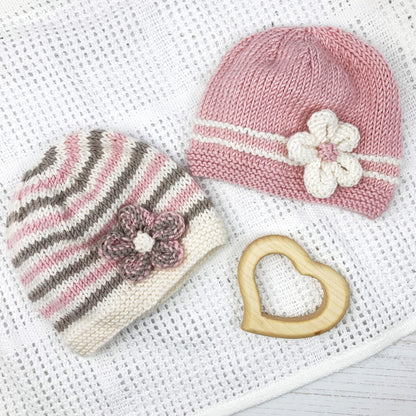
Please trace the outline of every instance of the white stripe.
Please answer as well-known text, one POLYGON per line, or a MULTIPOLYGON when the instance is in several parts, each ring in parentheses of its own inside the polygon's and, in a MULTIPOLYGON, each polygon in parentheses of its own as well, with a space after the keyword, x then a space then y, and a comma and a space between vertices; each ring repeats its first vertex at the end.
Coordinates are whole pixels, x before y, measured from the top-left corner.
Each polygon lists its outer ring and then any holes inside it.
MULTIPOLYGON (((64 145, 67 138, 66 135, 63 140, 56 145, 55 144, 56 154, 56 160, 54 164, 47 169, 41 173, 31 177, 30 179, 25 182, 25 186, 31 185, 35 185, 36 183, 45 181, 50 179, 55 176, 57 172, 62 166, 66 159, 70 157, 67 150, 64 145)), ((36 167, 38 165, 33 165, 32 169, 36 167)), ((42 154, 41 159, 43 158, 45 154, 42 154)), ((40 163, 38 159, 37 163, 40 163)), ((83 133, 79 133, 80 135, 83 133)))
POLYGON ((192 178, 188 175, 184 175, 186 176, 181 177, 177 182, 172 185, 160 200, 153 211, 157 212, 161 212, 165 211, 167 206, 188 186, 192 183, 192 178))
POLYGON ((379 172, 371 171, 363 171, 363 176, 385 181, 390 183, 394 185, 397 185, 399 182, 399 178, 397 177, 393 177, 379 172))
MULTIPOLYGON (((68 314, 72 312, 76 309, 81 306, 81 304, 97 290, 103 286, 115 276, 119 272, 119 268, 116 267, 109 272, 103 273, 100 278, 95 281, 84 289, 78 294, 66 305, 61 309, 53 313, 47 320, 51 321, 53 325, 59 321, 68 314)), ((62 294, 56 294, 56 299, 62 294)), ((72 280, 71 282, 73 285, 74 283, 72 280)))
POLYGON ((208 137, 196 134, 191 137, 195 140, 203 143, 214 144, 218 144, 235 150, 253 155, 258 156, 296 166, 301 166, 296 162, 282 155, 271 152, 265 150, 253 148, 252 146, 235 143, 220 138, 212 137, 208 137))
POLYGON ((358 158, 359 159, 365 161, 388 164, 396 166, 401 166, 401 160, 388 156, 367 155, 363 154, 356 154, 358 158))
POLYGON ((286 144, 288 140, 283 136, 266 132, 261 132, 248 128, 249 127, 236 126, 228 123, 215 121, 212 120, 196 119, 195 124, 206 127, 211 127, 229 130, 239 133, 247 135, 253 137, 275 141, 286 144))
MULTIPOLYGON (((76 262, 86 255, 87 251, 83 250, 69 256, 65 259, 47 269, 43 268, 41 272, 37 274, 35 278, 29 283, 25 286, 25 290, 29 293, 36 289, 40 284, 49 279, 52 275, 58 274, 71 264, 76 262)), ((26 273, 29 269, 29 267, 25 269, 26 273)), ((33 263, 29 266, 33 267, 33 263)))
MULTIPOLYGON (((269 140, 286 144, 290 140, 283 136, 266 132, 262 132, 251 129, 247 127, 237 126, 228 123, 211 120, 200 119, 196 119, 195 124, 200 126, 218 128, 226 130, 230 130, 239 133, 252 137, 269 140)), ((359 159, 361 160, 380 163, 390 164, 396 166, 401 166, 401 160, 390 156, 384 156, 361 154, 356 154, 359 159)))
MULTIPOLYGON (((36 308, 40 310, 52 302, 56 300, 66 291, 75 284, 77 284, 89 274, 95 270, 107 261, 105 258, 99 256, 97 260, 77 273, 72 274, 69 278, 64 280, 59 284, 52 289, 39 299, 33 302, 36 308)), ((52 271, 47 278, 40 283, 43 283, 49 278, 54 275, 52 271)), ((81 257, 89 254, 87 250, 84 250, 81 257)), ((69 266, 68 262, 65 262, 65 267, 61 268, 64 269, 69 266)), ((86 288, 80 292, 83 293, 88 288, 86 288)), ((59 272, 55 273, 59 276, 59 272)), ((37 282, 39 287, 39 280, 38 282, 37 282)), ((73 301, 69 302, 72 303, 73 301)))
MULTIPOLYGON (((243 145, 236 143, 230 142, 226 140, 220 138, 212 137, 208 137, 196 134, 195 133, 192 137, 193 140, 203 143, 213 144, 217 144, 245 153, 256 156, 258 156, 295 166, 300 166, 300 164, 293 161, 285 156, 259 149, 257 149, 249 145, 243 145)), ((398 183, 398 178, 381 173, 373 171, 367 171, 363 170, 363 176, 369 177, 389 182, 389 183, 396 184, 398 183)))
POLYGON ((166 177, 168 177, 177 167, 171 160, 164 162, 154 178, 152 179, 152 183, 148 186, 141 196, 141 204, 144 204, 149 201, 149 198, 151 198, 154 192, 166 177))
MULTIPOLYGON (((66 160, 71 159, 72 157, 68 148, 67 138, 56 146, 57 156, 57 162, 49 169, 42 173, 33 177, 23 184, 22 190, 32 186, 37 192, 31 192, 20 198, 18 207, 16 203, 16 209, 29 203, 39 197, 51 197, 56 195, 56 186, 48 186, 41 190, 37 190, 37 186, 45 181, 53 181, 59 170, 62 170, 66 160)), ((75 156, 79 158, 69 174, 63 180, 60 185, 64 191, 72 185, 71 178, 77 177, 82 170, 90 155, 90 150, 88 146, 82 146, 88 136, 88 132, 84 131, 79 133, 79 140, 78 144, 79 148, 79 154, 75 156)))

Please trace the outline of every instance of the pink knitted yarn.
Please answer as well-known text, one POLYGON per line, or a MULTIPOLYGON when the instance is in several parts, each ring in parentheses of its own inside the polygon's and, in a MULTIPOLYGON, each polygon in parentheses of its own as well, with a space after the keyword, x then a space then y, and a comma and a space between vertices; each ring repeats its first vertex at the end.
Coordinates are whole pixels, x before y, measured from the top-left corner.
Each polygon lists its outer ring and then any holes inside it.
MULTIPOLYGON (((288 27, 273 29, 253 35, 241 41, 225 56, 210 83, 201 103, 188 152, 189 167, 194 175, 221 179, 280 196, 308 201, 325 203, 353 210, 375 219, 386 209, 393 195, 399 174, 402 152, 401 115, 398 92, 392 73, 380 53, 351 34, 334 28, 309 27, 305 28, 288 27), (286 145, 291 135, 300 132, 309 132, 307 123, 311 115, 322 110, 331 110, 341 122, 351 124, 359 129, 360 140, 351 154, 360 162, 363 174, 356 185, 339 186, 328 198, 316 198, 306 189, 303 176, 305 167, 289 159, 286 145)), ((323 145, 319 151, 323 161, 334 161, 339 153, 334 147, 323 145)))
POLYGON ((324 143, 320 145, 319 144, 318 151, 319 155, 323 161, 334 161, 336 160, 338 155, 338 151, 336 147, 333 143, 324 143))

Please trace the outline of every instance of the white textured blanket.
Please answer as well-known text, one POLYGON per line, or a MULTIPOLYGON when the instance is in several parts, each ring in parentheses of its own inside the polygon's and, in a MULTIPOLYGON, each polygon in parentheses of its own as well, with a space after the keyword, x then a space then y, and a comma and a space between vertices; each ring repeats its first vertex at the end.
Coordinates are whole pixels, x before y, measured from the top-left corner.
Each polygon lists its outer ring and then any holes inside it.
MULTIPOLYGON (((0 20, 0 216, 3 223, 10 195, 22 172, 63 135, 83 129, 102 127, 144 139, 184 166, 189 135, 198 104, 208 80, 225 52, 242 38, 254 32, 280 25, 332 25, 351 31, 380 50, 392 68, 400 88, 404 128, 404 164, 398 190, 388 211, 375 222, 341 209, 285 200, 210 179, 200 181, 226 222, 230 242, 196 270, 182 288, 152 314, 124 330, 94 356, 82 359, 69 351, 54 330, 31 307, 6 256, 3 224, 0 245, 0 415, 150 415, 229 414, 280 394, 367 357, 416 329, 416 270, 415 266, 416 208, 416 2, 313 0, 304 1, 114 0, 31 0, 3 3, 0 20), (350 284, 352 296, 350 308, 341 323, 333 330, 314 338, 294 340, 272 339, 241 331, 242 306, 236 275, 238 261, 244 247, 255 238, 270 233, 286 234, 301 244, 315 260, 325 263, 342 273, 350 284)), ((267 312, 294 315, 314 310, 320 301, 320 286, 310 278, 300 277, 285 257, 273 256, 262 261, 257 277, 267 312)))

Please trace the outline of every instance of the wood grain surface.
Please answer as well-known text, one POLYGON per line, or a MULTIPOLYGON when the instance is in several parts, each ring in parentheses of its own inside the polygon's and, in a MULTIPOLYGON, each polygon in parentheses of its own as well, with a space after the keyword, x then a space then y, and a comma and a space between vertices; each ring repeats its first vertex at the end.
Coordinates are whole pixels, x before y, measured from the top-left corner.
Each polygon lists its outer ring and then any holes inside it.
POLYGON ((292 239, 281 235, 268 235, 255 240, 246 248, 241 257, 238 268, 238 280, 244 304, 244 316, 241 328, 246 331, 273 337, 288 338, 301 338, 315 336, 327 331, 339 322, 347 310, 349 303, 349 288, 347 283, 341 275, 330 267, 312 260, 304 249, 292 239), (316 278, 322 286, 324 294, 320 307, 314 312, 306 315, 294 317, 284 317, 267 314, 261 311, 261 300, 255 277, 256 266, 262 258, 271 254, 282 254, 290 259, 298 272, 303 275, 316 278))
POLYGON ((292 392, 237 414, 239 416, 312 416, 316 415, 375 416, 388 416, 392 415, 405 416, 416 416, 416 332, 372 357, 327 377, 312 383, 292 392))

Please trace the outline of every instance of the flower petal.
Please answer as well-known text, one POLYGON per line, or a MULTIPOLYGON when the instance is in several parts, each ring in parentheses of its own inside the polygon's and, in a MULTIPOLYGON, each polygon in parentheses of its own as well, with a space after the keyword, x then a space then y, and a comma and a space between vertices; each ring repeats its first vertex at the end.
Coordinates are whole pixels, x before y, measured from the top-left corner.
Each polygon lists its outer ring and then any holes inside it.
POLYGON ((150 212, 141 206, 137 206, 136 209, 137 214, 139 219, 139 230, 146 233, 149 233, 152 228, 157 215, 150 212))
POLYGON ((307 123, 310 133, 318 139, 320 143, 325 142, 331 142, 334 135, 337 129, 338 125, 338 119, 335 113, 327 109, 322 110, 312 114, 307 123))
POLYGON ((176 267, 178 265, 183 261, 184 253, 183 247, 181 245, 176 239, 172 241, 156 241, 156 242, 151 253, 151 262, 154 267, 163 269, 176 267))
POLYGON ((132 239, 135 235, 140 226, 139 222, 139 218, 137 212, 136 207, 132 205, 127 205, 120 209, 118 213, 118 224, 124 235, 132 239))
POLYGON ((310 194, 317 198, 327 198, 333 194, 337 186, 337 182, 334 173, 337 163, 335 162, 327 162, 318 160, 305 166, 304 174, 304 183, 307 190, 310 194))
POLYGON ((101 243, 100 250, 100 254, 104 257, 111 260, 118 259, 131 255, 134 251, 134 245, 132 240, 122 234, 118 232, 111 232, 105 236, 101 243))
POLYGON ((318 156, 318 152, 316 148, 319 144, 319 140, 309 133, 305 132, 300 132, 293 135, 289 140, 287 144, 288 154, 289 158, 303 165, 313 162, 318 156))
POLYGON ((150 253, 134 253, 133 255, 126 257, 123 261, 121 265, 121 269, 123 272, 124 276, 130 280, 136 281, 140 281, 149 276, 149 275, 153 269, 151 262, 151 258, 150 253))
POLYGON ((338 183, 340 186, 349 187, 353 186, 357 184, 361 178, 363 172, 362 167, 358 160, 353 156, 346 153, 340 152, 337 159, 337 167, 334 173, 338 183))
POLYGON ((179 214, 175 212, 168 211, 162 213, 157 216, 154 222, 152 230, 152 237, 157 240, 164 241, 177 240, 182 236, 185 231, 185 222, 183 217, 179 214))
POLYGON ((339 151, 350 152, 357 147, 358 143, 360 139, 360 136, 358 128, 351 124, 347 123, 340 122, 338 127, 332 140, 333 143, 336 144, 339 151))

